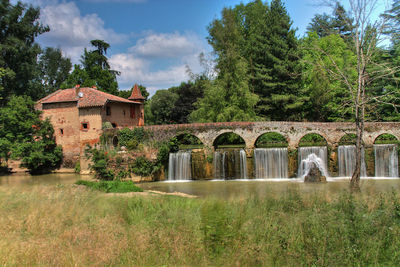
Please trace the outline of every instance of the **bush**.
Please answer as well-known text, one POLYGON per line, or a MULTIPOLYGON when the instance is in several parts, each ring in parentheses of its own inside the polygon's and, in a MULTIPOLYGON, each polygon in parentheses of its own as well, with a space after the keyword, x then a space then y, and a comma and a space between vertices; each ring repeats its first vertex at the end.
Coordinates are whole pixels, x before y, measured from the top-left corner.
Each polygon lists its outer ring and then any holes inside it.
POLYGON ((88 167, 95 172, 95 176, 97 179, 104 180, 113 180, 115 175, 113 170, 109 169, 109 165, 110 159, 108 153, 105 151, 94 148, 88 147, 85 151, 85 153, 86 157, 92 160, 93 164, 88 167))
POLYGON ((138 144, 143 142, 147 140, 149 135, 148 135, 147 131, 142 128, 135 128, 133 129, 125 128, 121 130, 118 133, 119 142, 120 146, 124 146, 131 150, 136 148, 138 144))
POLYGON ((143 192, 143 189, 142 189, 138 187, 131 181, 103 181, 97 182, 82 180, 80 180, 75 183, 78 185, 83 185, 91 188, 97 190, 102 191, 108 193, 117 193, 136 192, 143 192))
POLYGON ((74 170, 76 174, 77 172, 79 174, 81 170, 80 161, 78 161, 79 162, 76 162, 74 170))
POLYGON ((133 150, 137 149, 138 145, 138 141, 136 139, 131 139, 133 140, 129 140, 127 143, 126 148, 129 150, 133 150))
POLYGON ((144 157, 138 157, 135 161, 132 167, 132 172, 137 175, 144 176, 148 176, 152 174, 154 170, 154 165, 151 161, 144 157))

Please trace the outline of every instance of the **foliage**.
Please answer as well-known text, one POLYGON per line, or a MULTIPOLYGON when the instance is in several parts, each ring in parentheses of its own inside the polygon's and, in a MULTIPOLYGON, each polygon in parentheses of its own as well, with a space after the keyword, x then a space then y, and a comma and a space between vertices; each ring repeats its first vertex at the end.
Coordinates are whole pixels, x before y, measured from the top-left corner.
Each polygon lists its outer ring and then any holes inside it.
POLYGON ((81 170, 80 161, 77 161, 74 168, 74 172, 79 174, 81 170))
POLYGON ((170 124, 174 122, 173 120, 175 104, 179 97, 177 94, 169 90, 158 90, 152 97, 148 104, 150 108, 147 111, 146 120, 148 124, 170 124), (150 110, 151 116, 149 113, 150 110))
POLYGON ((299 146, 322 146, 326 145, 327 142, 326 142, 325 138, 318 134, 312 133, 308 134, 307 134, 300 139, 299 146))
POLYGON ((151 161, 146 158, 142 156, 141 157, 137 157, 131 169, 132 172, 137 175, 142 176, 149 176, 153 173, 154 169, 154 165, 151 161))
POLYGON ((139 143, 142 143, 149 139, 149 134, 145 129, 141 127, 136 127, 138 128, 133 128, 132 130, 128 128, 124 128, 119 131, 118 132, 118 137, 120 146, 124 146, 128 148, 130 150, 136 149, 139 143))
POLYGON ((102 191, 108 193, 118 193, 137 192, 143 192, 143 189, 142 189, 138 187, 131 181, 102 181, 96 182, 92 181, 80 180, 75 183, 75 184, 79 185, 83 185, 96 190, 102 191))
POLYGON ((213 145, 216 147, 224 146, 229 145, 241 146, 245 145, 245 142, 242 137, 234 133, 230 132, 222 134, 216 138, 213 145))
POLYGON ((59 89, 61 85, 68 77, 70 71, 72 67, 71 60, 62 56, 61 50, 57 48, 57 49, 49 47, 40 55, 38 64, 40 71, 40 76, 44 90, 45 96, 59 89))
POLYGON ((354 145, 356 141, 357 136, 354 134, 347 134, 343 136, 340 140, 339 144, 342 145, 354 145))
POLYGON ((315 33, 309 33, 302 43, 303 51, 303 86, 302 93, 308 100, 304 106, 304 116, 311 121, 339 121, 350 120, 353 118, 352 114, 351 95, 343 81, 330 74, 339 68, 341 72, 348 74, 352 82, 356 79, 356 57, 349 47, 339 35, 330 35, 319 39, 315 33))
POLYGON ((62 84, 61 88, 71 88, 78 84, 82 86, 89 87, 96 86, 100 90, 111 94, 118 95, 118 84, 116 78, 116 76, 120 74, 119 72, 111 69, 106 56, 107 50, 110 46, 109 44, 101 40, 92 40, 90 44, 96 48, 94 50, 88 51, 85 47, 84 53, 81 58, 81 65, 75 65, 73 71, 66 81, 62 84))
POLYGON ((159 144, 158 149, 157 160, 157 164, 168 166, 169 157, 169 153, 173 153, 178 151, 179 149, 179 144, 176 138, 172 138, 171 140, 159 144))
POLYGON ((35 8, 19 2, 14 5, 8 0, 2 0, 0 3, 0 55, 0 68, 4 69, 5 74, 0 80, 0 87, 4 88, 0 92, 0 106, 5 104, 11 95, 27 95, 34 99, 45 96, 38 77, 37 58, 41 51, 40 46, 35 42, 35 38, 42 33, 49 31, 49 28, 41 24, 39 18, 40 13, 39 8, 35 8))
POLYGON ((258 147, 287 147, 288 143, 285 137, 278 133, 273 132, 269 132, 262 135, 257 139, 255 146, 258 147))
POLYGON ((22 166, 27 167, 31 173, 39 173, 48 172, 60 166, 62 159, 62 148, 56 145, 54 135, 54 130, 48 119, 43 121, 39 119, 40 112, 34 109, 34 103, 29 97, 23 96, 13 96, 4 108, 0 109, 0 143, 0 154, 1 160, 7 161, 9 157, 18 158, 22 160, 22 166))
POLYGON ((377 144, 397 144, 399 142, 397 138, 394 136, 390 134, 382 134, 376 138, 374 143, 377 144))
POLYGON ((34 141, 27 143, 17 144, 15 149, 17 152, 16 154, 21 157, 21 166, 27 168, 31 174, 38 174, 47 173, 61 166, 63 155, 61 146, 57 146, 54 135, 54 130, 48 118, 47 118, 37 126, 33 132, 34 141))
POLYGON ((99 179, 100 180, 113 180, 115 176, 114 170, 110 169, 110 156, 109 156, 107 151, 100 150, 95 148, 87 147, 85 150, 85 154, 88 159, 90 159, 94 163, 89 166, 91 170, 95 172, 95 178, 99 179))

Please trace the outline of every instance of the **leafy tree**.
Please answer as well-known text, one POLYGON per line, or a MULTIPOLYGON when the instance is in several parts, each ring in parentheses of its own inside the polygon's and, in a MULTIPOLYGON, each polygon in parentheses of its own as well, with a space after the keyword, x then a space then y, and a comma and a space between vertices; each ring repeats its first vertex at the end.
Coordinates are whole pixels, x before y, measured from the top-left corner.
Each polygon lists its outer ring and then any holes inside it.
POLYGON ((109 44, 101 40, 92 40, 91 43, 96 49, 89 51, 85 48, 84 53, 81 58, 81 65, 75 65, 74 70, 68 78, 62 85, 62 88, 69 88, 73 87, 77 84, 88 87, 96 86, 99 90, 113 94, 118 96, 118 83, 116 77, 120 72, 111 69, 106 56, 107 50, 110 46, 109 44))
POLYGON ((23 166, 28 168, 30 172, 35 174, 40 173, 47 172, 60 166, 62 159, 62 148, 56 145, 54 135, 54 131, 49 120, 41 121, 39 117, 41 112, 34 109, 34 102, 27 96, 13 96, 4 108, 0 108, 0 145, 1 149, 0 153, 0 157, 6 161, 11 152, 12 158, 20 158, 23 166))
POLYGON ((179 97, 178 95, 168 90, 158 90, 153 97, 149 100, 149 110, 151 114, 147 119, 149 124, 166 124, 175 123, 172 119, 175 103, 179 97))
POLYGON ((304 109, 304 116, 307 120, 314 121, 335 121, 352 120, 352 115, 351 96, 344 83, 340 80, 331 77, 331 73, 336 71, 336 65, 343 73, 354 73, 352 78, 354 81, 356 74, 354 70, 356 63, 356 59, 354 54, 348 47, 344 40, 338 34, 333 34, 319 38, 315 32, 309 32, 307 37, 303 41, 302 45, 303 49, 303 89, 302 93, 307 99, 304 109))
POLYGON ((198 80, 194 82, 182 82, 179 86, 167 89, 178 96, 177 100, 175 101, 173 110, 171 114, 171 120, 177 123, 189 123, 189 116, 191 112, 195 109, 195 102, 203 96, 204 87, 202 86, 203 82, 202 80, 198 80))
POLYGON ((18 2, 14 5, 7 0, 0 0, 0 67, 6 72, 0 81, 3 88, 0 92, 0 102, 3 106, 12 94, 21 95, 23 94, 31 96, 33 99, 37 99, 44 95, 38 77, 37 58, 41 51, 40 46, 35 42, 35 38, 42 33, 49 31, 49 28, 42 25, 39 21, 39 17, 40 13, 39 8, 34 8, 18 2))
POLYGON ((225 8, 222 12, 222 19, 213 21, 209 28, 210 35, 209 42, 213 47, 215 52, 218 56, 216 70, 217 68, 218 76, 215 81, 207 82, 205 85, 204 97, 197 102, 197 110, 193 111, 190 116, 191 121, 209 122, 210 121, 239 121, 256 120, 256 115, 254 111, 254 107, 257 101, 257 96, 251 93, 249 89, 248 65, 246 60, 240 53, 240 44, 243 39, 239 25, 237 13, 231 9, 225 8))
POLYGON ((61 50, 49 47, 41 54, 39 61, 39 67, 41 74, 42 85, 44 88, 46 96, 47 95, 59 89, 61 85, 68 77, 70 71, 72 67, 71 60, 62 56, 61 50))

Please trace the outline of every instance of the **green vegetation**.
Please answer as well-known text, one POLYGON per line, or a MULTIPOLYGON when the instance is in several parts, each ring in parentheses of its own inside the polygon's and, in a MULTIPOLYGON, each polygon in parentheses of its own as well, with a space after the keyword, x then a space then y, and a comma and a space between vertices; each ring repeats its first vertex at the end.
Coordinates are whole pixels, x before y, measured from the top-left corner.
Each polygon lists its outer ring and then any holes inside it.
POLYGON ((144 128, 135 128, 133 129, 125 128, 118 131, 118 135, 119 145, 121 146, 125 146, 128 150, 132 150, 136 149, 139 143, 142 143, 148 140, 149 134, 144 128))
POLYGON ((74 186, 39 186, 25 190, 16 187, 0 188, 0 217, 5 227, 0 228, 2 239, 0 246, 0 262, 4 265, 53 265, 62 266, 66 265, 85 266, 93 265, 168 266, 365 266, 373 265, 398 266, 400 262, 398 251, 400 244, 400 197, 397 192, 379 193, 373 190, 353 196, 345 192, 334 194, 318 193, 305 195, 294 189, 277 194, 271 193, 262 198, 253 197, 238 200, 190 199, 172 196, 149 195, 145 196, 115 196, 74 186))
POLYGON ((341 139, 340 138, 339 145, 354 145, 356 142, 356 134, 348 134, 344 135, 341 139))
POLYGON ((110 157, 107 151, 106 151, 99 149, 89 147, 85 149, 85 153, 86 157, 91 160, 93 164, 90 164, 89 167, 95 174, 95 178, 101 180, 113 180, 115 177, 115 173, 113 169, 111 169, 110 161, 110 157))
POLYGON ((375 139, 375 144, 398 144, 399 142, 396 137, 390 134, 383 134, 379 136, 375 139))
POLYGON ((83 185, 96 190, 102 191, 108 193, 118 193, 137 192, 143 192, 143 190, 135 185, 132 181, 101 181, 97 182, 93 181, 80 180, 75 183, 75 184, 79 185, 83 185))
POLYGON ((141 157, 137 157, 131 169, 132 172, 137 175, 144 177, 149 176, 157 170, 158 170, 157 165, 152 162, 146 158, 142 156, 141 157))
POLYGON ((238 147, 243 147, 245 146, 245 142, 243 139, 243 138, 236 134, 231 132, 226 133, 222 134, 215 139, 214 143, 214 147, 217 148, 226 148, 233 147, 231 148, 238 147))
POLYGON ((279 147, 287 147, 288 145, 288 143, 285 137, 278 133, 273 132, 269 132, 262 135, 257 139, 255 146, 259 148, 279 147))
POLYGON ((6 167, 8 158, 19 159, 22 161, 22 166, 27 168, 33 174, 39 174, 49 172, 59 167, 62 161, 62 151, 61 147, 56 145, 54 135, 54 130, 48 119, 44 120, 40 120, 40 111, 34 110, 34 103, 28 96, 12 96, 6 106, 0 109, 0 136, 0 162, 3 167, 6 167))
POLYGON ((301 147, 308 146, 326 146, 327 144, 326 140, 321 135, 313 133, 311 133, 302 137, 299 143, 300 148, 301 147))

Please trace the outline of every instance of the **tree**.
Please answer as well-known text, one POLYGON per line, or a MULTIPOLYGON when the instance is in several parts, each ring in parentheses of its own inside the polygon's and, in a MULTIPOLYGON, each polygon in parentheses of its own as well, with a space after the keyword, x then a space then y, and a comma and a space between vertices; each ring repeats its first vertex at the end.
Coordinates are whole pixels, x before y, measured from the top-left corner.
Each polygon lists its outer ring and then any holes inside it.
POLYGON ((70 71, 72 67, 71 60, 62 56, 61 50, 49 47, 41 54, 39 61, 39 67, 41 74, 42 85, 45 91, 45 96, 59 89, 61 85, 68 77, 70 71))
POLYGON ((85 48, 84 53, 81 58, 81 65, 75 65, 74 70, 68 78, 62 85, 62 88, 69 88, 73 87, 77 84, 80 84, 82 86, 89 87, 96 86, 99 90, 113 94, 118 96, 118 83, 116 77, 120 72, 111 69, 106 56, 107 50, 110 46, 109 44, 101 40, 92 40, 91 43, 96 49, 89 51, 85 48))
POLYGON ((1 161, 7 161, 9 156, 14 158, 18 158, 22 160, 22 166, 27 167, 31 173, 40 173, 47 172, 59 166, 62 160, 62 148, 56 145, 54 137, 54 131, 49 120, 41 121, 39 117, 41 113, 34 109, 34 102, 27 96, 12 96, 4 108, 0 108, 0 153, 1 161))
POLYGON ((351 95, 342 81, 331 77, 330 73, 336 71, 336 66, 344 73, 348 73, 353 75, 352 80, 354 80, 356 75, 355 71, 356 59, 354 54, 340 35, 336 34, 332 34, 321 38, 314 32, 309 32, 307 37, 302 41, 303 59, 303 68, 302 72, 303 84, 302 95, 307 98, 304 108, 304 116, 307 120, 314 121, 347 121, 352 119, 351 95), (337 66, 331 62, 336 62, 337 66))
POLYGON ((39 8, 34 8, 18 2, 14 6, 7 0, 0 0, 0 68, 4 69, 6 73, 1 79, 1 85, 4 89, 0 93, 0 104, 4 105, 8 99, 12 94, 21 95, 25 94, 30 96, 34 99, 40 98, 43 94, 38 77, 37 58, 41 51, 40 46, 35 42, 35 38, 42 33, 49 31, 49 28, 42 25, 39 21, 39 17, 40 13, 39 8))
POLYGON ((205 85, 204 97, 197 102, 197 109, 190 114, 190 121, 197 121, 206 122, 215 121, 237 121, 256 120, 256 115, 254 111, 254 107, 257 101, 257 96, 251 93, 249 89, 248 65, 245 59, 240 53, 240 44, 243 39, 239 25, 237 13, 233 9, 224 8, 221 20, 214 20, 209 29, 210 34, 209 41, 218 57, 216 67, 218 75, 215 81, 207 82, 205 85))
MULTIPOLYGON (((372 11, 375 10, 378 2, 375 0, 349 0, 349 10, 348 14, 352 14, 350 18, 347 22, 351 31, 351 42, 345 42, 353 52, 356 58, 356 64, 354 67, 355 76, 353 78, 353 72, 344 72, 340 67, 337 61, 326 51, 323 50, 320 52, 325 53, 334 69, 329 70, 330 78, 340 81, 343 83, 351 96, 353 112, 353 118, 355 123, 356 135, 356 166, 350 182, 351 190, 356 191, 360 191, 360 183, 361 160, 362 142, 364 131, 364 123, 366 116, 366 111, 367 105, 373 101, 385 101, 386 94, 377 97, 370 94, 369 91, 372 85, 378 81, 391 78, 399 70, 386 62, 380 62, 378 55, 383 51, 378 48, 378 43, 381 39, 387 25, 386 19, 382 17, 374 21, 371 20, 372 11)), ((321 50, 317 46, 311 49, 321 50)), ((336 0, 332 5, 337 5, 336 0)))
POLYGON ((148 119, 150 124, 170 124, 174 122, 172 120, 173 110, 176 102, 178 98, 178 95, 168 90, 158 90, 155 94, 150 100, 149 104, 151 115, 148 119))

